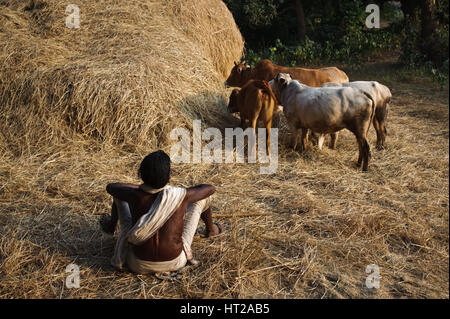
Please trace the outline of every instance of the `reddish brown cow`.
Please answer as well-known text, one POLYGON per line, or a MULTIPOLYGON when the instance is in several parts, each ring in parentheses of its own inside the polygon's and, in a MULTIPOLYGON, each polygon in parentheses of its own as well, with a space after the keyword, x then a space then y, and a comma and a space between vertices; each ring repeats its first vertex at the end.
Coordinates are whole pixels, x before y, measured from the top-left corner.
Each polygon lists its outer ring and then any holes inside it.
POLYGON ((349 79, 345 72, 335 67, 327 67, 323 68, 320 68, 319 70, 328 74, 331 78, 335 79, 334 81, 338 82, 339 83, 344 83, 349 82, 349 79))
POLYGON ((266 128, 266 139, 267 137, 266 147, 267 155, 270 155, 270 132, 273 115, 278 109, 278 102, 270 86, 267 81, 251 80, 240 89, 234 89, 230 96, 228 108, 231 113, 239 112, 241 119, 241 125, 244 130, 246 128, 245 121, 248 120, 252 127, 255 134, 257 121, 259 119, 263 121, 266 128))
POLYGON ((297 80, 306 85, 314 87, 319 87, 328 82, 348 82, 348 77, 344 72, 334 67, 330 67, 319 69, 310 69, 295 67, 286 67, 273 64, 270 60, 265 59, 258 62, 254 68, 245 65, 245 61, 235 64, 228 78, 225 82, 225 86, 236 87, 243 87, 250 79, 270 81, 279 73, 289 73, 293 79, 297 80))

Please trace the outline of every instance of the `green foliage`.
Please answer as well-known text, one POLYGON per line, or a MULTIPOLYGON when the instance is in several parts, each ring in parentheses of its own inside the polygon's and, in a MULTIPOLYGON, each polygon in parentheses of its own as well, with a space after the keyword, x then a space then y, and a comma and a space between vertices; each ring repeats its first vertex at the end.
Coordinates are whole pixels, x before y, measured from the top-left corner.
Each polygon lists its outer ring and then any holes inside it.
POLYGON ((350 34, 346 34, 336 41, 327 40, 322 43, 307 39, 297 45, 289 46, 282 43, 280 39, 277 39, 274 46, 261 50, 257 50, 247 49, 246 55, 246 59, 250 64, 254 64, 261 59, 268 58, 277 64, 294 66, 318 62, 331 62, 344 61, 350 65, 357 65, 363 61, 366 57, 375 51, 386 49, 396 49, 399 45, 399 41, 393 38, 391 33, 381 30, 372 30, 368 31, 356 32, 350 34))
POLYGON ((244 13, 248 19, 249 26, 254 28, 259 27, 270 26, 272 22, 276 15, 276 10, 277 8, 273 0, 256 0, 250 1, 246 0, 248 1, 243 1, 242 9, 244 13))
MULTIPOLYGON (((436 1, 436 12, 438 23, 437 27, 428 39, 424 43, 420 36, 420 23, 407 23, 404 28, 404 35, 400 44, 401 50, 399 61, 406 66, 412 69, 422 70, 423 75, 429 75, 438 83, 443 87, 448 81, 449 39, 448 10, 448 1, 436 1)), ((418 17, 415 18, 417 22, 418 17)))
POLYGON ((279 13, 286 2, 282 0, 224 0, 224 1, 232 13, 237 24, 246 41, 247 47, 255 49, 258 48, 260 49, 273 44, 277 38, 287 39, 292 36, 293 31, 292 27, 295 27, 295 16, 289 15, 281 17, 279 13))
POLYGON ((380 9, 381 19, 387 21, 398 23, 402 21, 404 17, 403 12, 397 7, 390 2, 384 2, 380 7, 380 9))

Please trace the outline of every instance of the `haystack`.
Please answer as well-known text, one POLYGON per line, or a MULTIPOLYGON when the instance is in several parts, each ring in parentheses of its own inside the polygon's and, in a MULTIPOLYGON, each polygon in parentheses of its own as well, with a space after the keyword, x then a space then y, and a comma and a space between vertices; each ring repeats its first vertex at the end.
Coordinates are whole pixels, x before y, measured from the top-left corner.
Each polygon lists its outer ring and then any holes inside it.
POLYGON ((243 39, 230 13, 223 2, 218 0, 166 0, 101 1, 80 0, 76 2, 80 10, 80 28, 67 28, 66 19, 72 13, 65 10, 72 1, 46 0, 28 1, 8 0, 0 2, 0 108, 0 144, 20 154, 24 147, 33 148, 52 143, 63 143, 74 134, 125 145, 157 145, 167 140, 167 134, 174 126, 189 126, 193 117, 213 121, 225 110, 220 94, 225 75, 242 55, 243 39))

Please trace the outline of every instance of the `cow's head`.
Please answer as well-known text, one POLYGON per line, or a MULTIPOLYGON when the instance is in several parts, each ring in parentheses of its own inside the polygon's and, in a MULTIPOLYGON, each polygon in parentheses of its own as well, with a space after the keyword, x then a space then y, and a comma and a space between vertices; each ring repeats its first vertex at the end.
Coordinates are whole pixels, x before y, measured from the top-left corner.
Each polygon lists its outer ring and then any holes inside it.
POLYGON ((283 89, 287 86, 292 79, 290 75, 291 74, 283 73, 279 73, 274 79, 269 82, 270 86, 276 97, 278 101, 281 101, 281 93, 283 89))
POLYGON ((226 87, 241 87, 246 83, 248 79, 248 75, 251 70, 250 66, 245 64, 245 61, 239 62, 241 63, 234 62, 234 66, 229 76, 225 82, 226 83, 224 83, 226 87))
POLYGON ((231 94, 229 100, 228 109, 230 113, 234 113, 239 112, 237 99, 239 91, 239 89, 234 89, 231 94))

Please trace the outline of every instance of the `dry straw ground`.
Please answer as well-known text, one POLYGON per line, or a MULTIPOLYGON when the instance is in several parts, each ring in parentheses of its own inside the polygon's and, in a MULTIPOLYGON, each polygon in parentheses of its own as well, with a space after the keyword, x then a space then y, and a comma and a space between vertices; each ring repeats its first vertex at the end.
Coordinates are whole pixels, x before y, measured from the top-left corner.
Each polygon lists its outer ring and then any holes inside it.
MULTIPOLYGON (((281 119, 279 168, 274 176, 259 175, 259 164, 204 164, 174 165, 172 184, 186 186, 204 182, 217 185, 213 210, 226 232, 216 239, 195 238, 194 251, 201 264, 196 268, 187 268, 174 280, 116 272, 109 265, 114 243, 112 238, 101 233, 97 223, 98 215, 108 211, 111 201, 105 191, 106 183, 116 181, 138 182, 135 171, 143 155, 159 147, 170 150, 167 134, 174 125, 189 126, 190 118, 201 118, 205 124, 223 128, 233 122, 224 110, 228 92, 220 85, 232 62, 241 55, 242 41, 230 14, 220 1, 195 0, 195 12, 190 1, 135 1, 130 4, 108 1, 80 1, 82 28, 76 31, 66 29, 63 23, 66 2, 33 0, 26 6, 20 1, 0 1, 0 61, 0 256, 0 298, 406 298, 449 298, 449 264, 448 176, 449 168, 448 90, 440 90, 429 80, 400 69, 390 63, 367 65, 363 71, 349 73, 351 80, 368 79, 377 80, 391 87, 393 99, 388 125, 387 149, 380 151, 373 150, 368 173, 355 169, 356 145, 352 133, 342 133, 336 150, 318 150, 312 146, 303 154, 295 153, 286 146, 287 133, 281 119), (71 263, 79 264, 81 272, 81 288, 67 290, 65 267, 71 263), (375 263, 380 267, 381 279, 379 290, 367 289, 365 267, 375 263)), ((368 139, 373 147, 376 137, 372 128, 368 139)))

